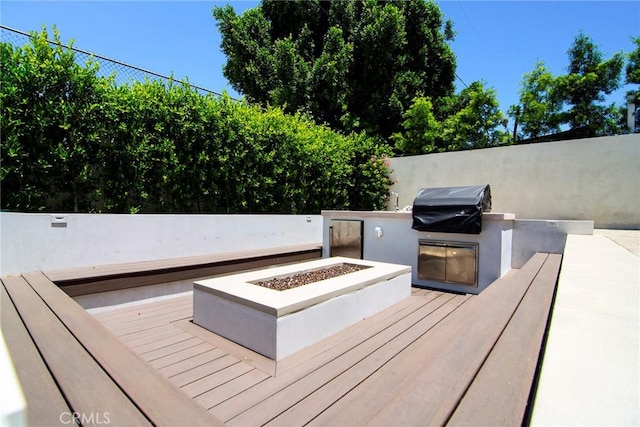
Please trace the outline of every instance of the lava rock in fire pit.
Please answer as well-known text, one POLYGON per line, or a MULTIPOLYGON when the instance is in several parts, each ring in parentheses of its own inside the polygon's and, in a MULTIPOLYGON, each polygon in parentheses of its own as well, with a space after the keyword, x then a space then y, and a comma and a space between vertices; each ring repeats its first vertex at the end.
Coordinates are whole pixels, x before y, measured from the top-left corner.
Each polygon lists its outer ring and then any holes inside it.
POLYGON ((371 267, 360 265, 345 263, 315 270, 311 270, 290 276, 284 277, 278 277, 253 283, 260 286, 281 291, 336 277, 365 269, 371 267))

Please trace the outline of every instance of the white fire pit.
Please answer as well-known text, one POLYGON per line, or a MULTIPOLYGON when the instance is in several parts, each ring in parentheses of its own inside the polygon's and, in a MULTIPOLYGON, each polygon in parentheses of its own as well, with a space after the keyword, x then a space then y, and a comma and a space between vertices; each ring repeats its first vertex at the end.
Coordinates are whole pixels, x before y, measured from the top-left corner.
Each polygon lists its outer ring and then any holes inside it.
POLYGON ((334 257, 296 264, 194 282, 194 323, 224 337, 272 359, 279 360, 351 325, 411 295, 411 267, 393 264, 339 257, 334 257), (307 271, 340 264, 353 264, 371 267, 359 271, 281 291, 260 286, 253 283, 277 277, 286 277, 307 271))

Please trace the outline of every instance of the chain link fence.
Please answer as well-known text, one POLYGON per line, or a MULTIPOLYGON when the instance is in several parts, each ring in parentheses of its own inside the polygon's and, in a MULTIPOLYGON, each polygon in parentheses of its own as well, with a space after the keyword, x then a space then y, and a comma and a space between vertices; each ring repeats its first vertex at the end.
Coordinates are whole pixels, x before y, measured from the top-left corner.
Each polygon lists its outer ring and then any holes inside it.
MULTIPOLYGON (((143 82, 146 80, 158 80, 165 83, 174 82, 180 82, 170 77, 163 75, 96 54, 62 44, 63 47, 70 49, 75 53, 76 61, 83 66, 89 60, 99 63, 99 70, 98 75, 107 77, 113 75, 116 84, 127 84, 133 81, 143 82)), ((0 41, 4 43, 8 43, 16 47, 21 47, 30 44, 30 34, 25 32, 2 25, 0 25, 0 41)), ((204 95, 209 94, 220 96, 220 93, 193 84, 187 83, 191 88, 204 95)), ((55 44, 50 39, 48 43, 55 44)))

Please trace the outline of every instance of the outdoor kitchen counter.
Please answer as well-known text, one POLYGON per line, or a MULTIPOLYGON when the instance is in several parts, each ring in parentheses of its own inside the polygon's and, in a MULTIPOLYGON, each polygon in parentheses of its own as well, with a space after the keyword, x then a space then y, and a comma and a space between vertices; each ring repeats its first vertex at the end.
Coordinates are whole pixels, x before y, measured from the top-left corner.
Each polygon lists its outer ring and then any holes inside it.
MULTIPOLYGON (((412 220, 412 213, 404 211, 361 211, 339 210, 321 210, 321 216, 331 219, 365 219, 370 218, 395 219, 412 220)), ((515 220, 515 214, 511 213, 496 213, 491 212, 482 214, 483 221, 494 221, 515 220)))
POLYGON ((482 233, 472 234, 419 231, 412 229, 413 218, 411 212, 399 211, 369 211, 325 210, 321 212, 323 219, 323 257, 329 257, 332 253, 332 228, 340 222, 360 222, 361 227, 354 227, 361 232, 359 238, 362 259, 412 266, 412 285, 451 291, 478 294, 494 281, 504 275, 512 266, 512 233, 515 221, 515 213, 482 213, 482 233), (418 256, 421 242, 439 242, 460 243, 477 245, 477 286, 421 279, 419 275, 418 256))

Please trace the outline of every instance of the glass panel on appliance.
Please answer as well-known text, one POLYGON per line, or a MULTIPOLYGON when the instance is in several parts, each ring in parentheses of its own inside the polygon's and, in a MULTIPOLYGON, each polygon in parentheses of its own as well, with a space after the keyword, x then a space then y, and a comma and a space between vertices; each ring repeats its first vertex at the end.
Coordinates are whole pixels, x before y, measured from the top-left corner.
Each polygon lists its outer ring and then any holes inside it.
POLYGON ((418 274, 418 278, 421 279, 445 281, 445 273, 446 247, 437 245, 430 245, 420 244, 419 247, 418 274))
POLYGON ((446 248, 446 281, 475 286, 476 284, 476 273, 477 269, 476 265, 477 253, 475 246, 450 246, 446 248))

